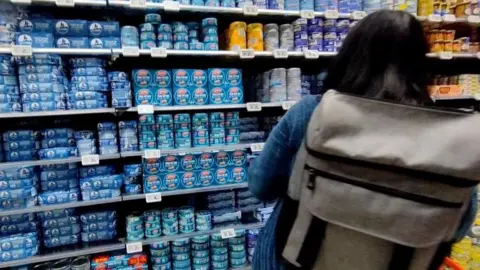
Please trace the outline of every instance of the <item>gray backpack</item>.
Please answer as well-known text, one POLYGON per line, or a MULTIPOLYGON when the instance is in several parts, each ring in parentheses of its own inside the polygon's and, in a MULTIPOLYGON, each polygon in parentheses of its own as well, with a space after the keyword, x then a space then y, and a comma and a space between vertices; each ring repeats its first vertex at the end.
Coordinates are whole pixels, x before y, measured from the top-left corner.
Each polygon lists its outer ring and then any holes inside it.
POLYGON ((289 199, 298 202, 298 213, 283 250, 283 257, 292 264, 303 269, 334 270, 416 270, 435 269, 448 253, 455 234, 466 211, 474 188, 480 179, 480 115, 437 110, 415 106, 410 106, 350 96, 330 90, 323 97, 313 114, 308 127, 305 140, 298 153, 289 183, 288 192, 289 199))

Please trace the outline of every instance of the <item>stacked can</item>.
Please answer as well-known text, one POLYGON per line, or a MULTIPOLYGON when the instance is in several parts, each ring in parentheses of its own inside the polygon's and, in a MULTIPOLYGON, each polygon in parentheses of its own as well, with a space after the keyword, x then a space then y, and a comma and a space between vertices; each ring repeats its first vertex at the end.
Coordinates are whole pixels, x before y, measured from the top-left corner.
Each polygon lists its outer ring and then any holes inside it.
POLYGON ((307 31, 308 29, 308 49, 311 50, 319 51, 323 51, 323 19, 319 18, 316 18, 308 20, 307 24, 308 26, 307 31))
POLYGON ((336 25, 337 38, 335 44, 335 50, 338 51, 342 45, 346 37, 351 26, 350 20, 346 19, 338 19, 336 25))
POLYGON ((118 152, 117 128, 117 124, 112 122, 101 122, 97 124, 97 128, 99 140, 98 139, 99 151, 99 155, 117 154, 118 152))
POLYGON ((106 62, 104 59, 96 58, 74 58, 69 60, 72 68, 71 73, 71 82, 68 94, 68 98, 67 109, 91 109, 104 108, 108 107, 108 103, 107 94, 109 90, 109 86, 106 69, 106 62))
POLYGON ((191 269, 190 250, 191 252, 190 242, 190 238, 184 238, 182 239, 178 239, 171 242, 171 247, 173 262, 173 269, 191 269))
POLYGON ((39 205, 46 205, 66 203, 77 201, 79 200, 80 195, 77 163, 67 163, 69 164, 43 165, 40 168, 40 180, 39 205))
POLYGON ((208 146, 209 144, 209 125, 208 118, 209 118, 207 113, 195 113, 192 118, 193 145, 194 147, 203 146, 208 146))
POLYGON ((279 40, 280 44, 280 49, 283 49, 289 51, 294 51, 294 37, 293 26, 290 24, 284 24, 280 25, 280 36, 279 40))
POLYGON ((220 6, 224 7, 228 7, 232 8, 236 7, 236 5, 235 0, 221 0, 220 5, 220 6))
MULTIPOLYGON (((285 10, 293 10, 297 11, 300 10, 300 5, 301 7, 300 1, 304 2, 302 1, 304 0, 285 0, 285 10)), ((311 1, 312 1, 312 9, 310 10, 313 10, 313 0, 308 0, 311 1)))
POLYGON ((220 6, 220 1, 222 0, 205 0, 205 6, 213 7, 217 7, 220 6))
POLYGON ((151 23, 144 23, 140 25, 140 48, 143 49, 148 49, 157 47, 157 42, 156 44, 157 37, 156 30, 157 32, 157 27, 155 24, 151 23))
POLYGON ((304 95, 302 88, 301 69, 299 68, 289 68, 291 69, 287 69, 287 92, 286 97, 288 101, 297 101, 301 100, 304 95))
POLYGON ((78 151, 75 146, 76 144, 74 136, 74 130, 67 128, 60 128, 56 129, 50 129, 44 130, 41 134, 41 148, 38 153, 40 159, 55 159, 66 158, 78 155, 78 151))
POLYGON ((63 209, 47 211, 38 213, 37 217, 39 217, 43 232, 43 243, 46 248, 51 248, 63 246, 71 245, 79 243, 80 239, 80 233, 81 229, 80 224, 80 220, 74 209, 70 208, 71 209, 63 209))
POLYGON ((171 256, 170 243, 168 242, 158 242, 156 243, 150 244, 150 250, 151 254, 150 259, 152 266, 153 269, 171 269, 171 256))
POLYGON ((128 241, 137 241, 143 239, 145 235, 144 232, 144 225, 143 216, 139 213, 135 213, 128 215, 126 218, 126 236, 128 241))
POLYGON ((235 112, 227 112, 226 114, 225 125, 226 143, 229 145, 234 144, 238 144, 239 142, 240 128, 239 130, 240 124, 240 119, 239 121, 240 116, 238 111, 233 111, 235 112))
POLYGON ((205 5, 205 1, 203 0, 191 0, 191 4, 194 5, 199 6, 203 6, 205 5))
POLYGON ((201 21, 201 26, 202 38, 204 50, 215 51, 219 50, 218 28, 218 23, 216 18, 206 18, 201 21))
POLYGON ((294 50, 297 51, 305 51, 308 47, 308 33, 307 29, 308 29, 307 23, 307 19, 306 19, 300 18, 302 19, 298 19, 293 22, 294 40, 294 50))
POLYGON ((195 212, 193 207, 187 206, 185 206, 178 209, 179 225, 179 229, 180 233, 190 233, 195 231, 195 212))
POLYGON ((78 151, 79 156, 98 154, 95 137, 95 132, 93 131, 87 130, 83 130, 81 131, 76 131, 74 132, 74 136, 76 143, 78 151))
POLYGON ((325 21, 324 19, 323 30, 324 28, 323 37, 323 51, 328 52, 335 52, 336 50, 337 36, 337 20, 333 19, 326 19, 325 21))
POLYGON ((174 131, 173 118, 171 114, 162 114, 160 115, 156 115, 156 121, 158 128, 157 142, 159 150, 160 149, 172 149, 175 147, 174 138, 174 131))
POLYGON ((126 72, 120 71, 113 71, 108 73, 108 79, 110 84, 112 99, 112 107, 117 108, 123 108, 128 107, 126 108, 132 107, 132 98, 131 83, 126 72))
POLYGON ((271 69, 269 80, 269 82, 270 102, 281 102, 286 100, 287 91, 286 70, 285 68, 276 68, 272 70, 271 69))
POLYGON ((267 9, 268 7, 268 2, 270 1, 266 0, 254 0, 256 6, 260 9, 267 9))
MULTIPOLYGON (((320 12, 324 12, 327 10, 337 10, 338 8, 338 1, 336 0, 314 0, 314 11, 320 12)), ((368 2, 367 0, 366 2, 368 2)))
POLYGON ((171 208, 167 208, 162 211, 161 216, 162 214, 162 234, 165 235, 173 235, 178 234, 178 213, 177 209, 171 208))
POLYGON ((189 42, 188 33, 188 29, 186 25, 182 22, 177 21, 172 23, 173 37, 173 48, 176 50, 187 50, 189 49, 188 40, 189 42))
POLYGON ((195 215, 196 217, 195 221, 196 225, 196 230, 199 231, 204 231, 211 230, 212 228, 212 220, 211 213, 208 211, 197 211, 195 215))
POLYGON ((230 267, 235 268, 242 267, 246 265, 247 261, 247 256, 245 238, 245 230, 235 230, 235 232, 236 236, 228 239, 228 246, 230 263, 230 267))
POLYGON ((253 262, 253 256, 254 252, 257 242, 257 238, 259 233, 259 229, 248 229, 247 232, 247 256, 248 262, 251 263, 253 262))
POLYGON ((194 270, 201 269, 209 269, 210 263, 210 259, 209 255, 210 255, 209 243, 209 239, 210 239, 209 235, 203 235, 201 236, 196 236, 191 239, 191 253, 192 257, 193 267, 194 270))
POLYGON ((212 112, 210 115, 209 124, 210 122, 210 144, 211 146, 218 145, 224 145, 225 143, 225 114, 222 112, 212 112))
POLYGON ((117 234, 117 215, 116 211, 112 210, 108 210, 106 211, 99 211, 87 212, 80 215, 81 227, 82 231, 81 236, 82 241, 86 243, 92 242, 103 241, 111 240, 115 238, 117 234))
POLYGON ((279 48, 279 28, 277 24, 266 24, 264 27, 264 38, 265 50, 268 51, 272 51, 279 48))
POLYGON ((263 24, 259 23, 252 23, 247 25, 247 31, 248 49, 252 49, 256 51, 263 51, 264 49, 263 24))
POLYGON ((284 10, 285 8, 285 0, 268 0, 268 9, 284 10))
MULTIPOLYGON (((16 77, 15 63, 13 57, 8 55, 0 55, 0 113, 11 112, 18 112, 22 111, 22 107, 20 101, 20 94, 16 77)), ((1 45, 1 33, 0 31, 0 47, 1 45)))
POLYGON ((157 25, 161 23, 161 15, 154 13, 149 13, 145 15, 145 22, 147 23, 151 23, 157 25))
POLYGON ((147 210, 149 211, 145 211, 143 216, 144 218, 145 232, 145 236, 148 238, 160 237, 162 229, 161 224, 161 212, 158 210, 147 210))
MULTIPOLYGON (((36 233, 38 229, 38 222, 35 217, 36 217, 35 213, 25 213, 21 214, 17 214, 13 215, 5 216, 0 219, 0 236, 4 237, 5 236, 13 236, 11 237, 20 236, 18 234, 22 235, 26 233, 36 233)), ((4 256, 3 259, 7 258, 11 256, 4 256)))
POLYGON ((200 26, 198 22, 188 22, 187 24, 188 32, 189 46, 189 50, 204 50, 204 43, 199 41, 199 32, 200 26))
POLYGON ((163 23, 158 26, 157 33, 158 31, 157 38, 157 45, 158 47, 162 47, 166 49, 173 49, 173 40, 172 29, 171 25, 164 23, 163 23))
POLYGON ((142 164, 124 164, 123 169, 123 179, 124 193, 128 195, 133 194, 140 194, 142 191, 142 184, 141 186, 142 178, 142 164))
POLYGON ((174 117, 174 121, 175 143, 175 148, 187 148, 192 147, 191 130, 191 124, 190 115, 187 113, 183 113, 179 114, 175 114, 174 117))
MULTIPOLYGON (((228 50, 233 50, 237 51, 241 49, 246 49, 247 45, 247 41, 246 24, 245 22, 238 21, 236 22, 232 22, 227 30, 227 38, 228 50)), ((266 38, 266 33, 264 30, 264 39, 266 38)), ((264 46, 266 46, 265 41, 265 39, 264 42, 264 46)))
POLYGON ((123 175, 119 174, 114 174, 115 169, 111 166, 103 165, 101 166, 92 166, 88 167, 89 172, 87 173, 81 169, 80 172, 81 177, 80 180, 80 185, 82 193, 82 199, 85 201, 89 200, 104 199, 116 197, 120 196, 121 192, 121 187, 123 183, 123 175), (85 178, 85 174, 90 175, 85 178))
POLYGON ((271 70, 268 71, 264 72, 263 72, 258 79, 259 81, 259 87, 257 91, 257 100, 263 103, 266 103, 271 102, 270 91, 270 78, 271 70))
POLYGON ((11 3, 4 2, 0 4, 0 47, 5 48, 10 48, 15 42, 15 38, 18 25, 18 16, 19 12, 17 10, 17 6, 11 4, 11 3))
MULTIPOLYGON (((20 91, 22 94, 22 106, 23 112, 46 111, 64 110, 67 108, 66 104, 65 93, 68 86, 68 80, 65 75, 60 56, 56 55, 36 55, 32 57, 21 57, 18 61, 20 91)), ((4 84, 13 85, 13 81, 7 81, 8 76, 4 76, 4 84)))
POLYGON ((139 149, 139 141, 137 135, 137 121, 133 120, 128 120, 130 121, 119 121, 119 125, 118 123, 119 128, 120 150, 121 153, 138 151, 139 149))
POLYGON ((236 4, 237 7, 242 8, 247 5, 251 6, 254 5, 253 0, 235 0, 236 4))
POLYGON ((221 234, 218 233, 216 234, 211 235, 210 243, 211 259, 211 267, 214 269, 218 269, 227 270, 229 266, 228 259, 228 239, 223 239, 221 235, 221 234))
POLYGON ((139 137, 140 141, 139 148, 140 151, 147 149, 156 149, 157 147, 157 142, 156 138, 157 126, 155 122, 155 118, 153 114, 149 114, 145 115, 140 115, 139 118, 139 137))
MULTIPOLYGON (((13 167, 0 170, 0 184, 4 187, 2 192, 6 192, 17 189, 19 187, 17 183, 21 182, 24 185, 20 188, 33 188, 37 185, 38 181, 38 175, 35 166, 19 166, 17 167, 13 167)), ((37 204, 37 196, 26 196, 23 198, 15 198, 15 199, 2 195, 0 198, 0 209, 3 210, 19 209, 24 208, 31 207, 37 204)))
POLYGON ((309 10, 313 11, 314 9, 314 0, 300 0, 300 10, 309 10))
POLYGON ((38 159, 38 150, 40 149, 39 138, 39 132, 32 130, 14 130, 12 131, 7 131, 3 133, 3 147, 6 161, 15 161, 34 160, 38 159))
POLYGON ((127 46, 140 47, 139 40, 139 33, 137 27, 133 26, 123 26, 121 29, 121 39, 122 47, 127 46))

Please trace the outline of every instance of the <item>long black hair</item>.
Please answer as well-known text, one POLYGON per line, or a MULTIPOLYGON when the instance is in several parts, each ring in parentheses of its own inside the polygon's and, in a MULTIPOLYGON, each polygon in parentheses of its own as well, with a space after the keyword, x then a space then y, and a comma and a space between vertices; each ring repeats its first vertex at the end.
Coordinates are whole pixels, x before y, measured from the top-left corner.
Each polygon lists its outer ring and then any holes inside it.
POLYGON ((427 46, 422 26, 414 16, 402 11, 381 10, 368 15, 350 30, 339 52, 330 65, 324 84, 325 89, 335 89, 340 92, 348 93, 375 99, 380 99, 409 104, 424 104, 431 103, 426 87, 426 60, 427 46))

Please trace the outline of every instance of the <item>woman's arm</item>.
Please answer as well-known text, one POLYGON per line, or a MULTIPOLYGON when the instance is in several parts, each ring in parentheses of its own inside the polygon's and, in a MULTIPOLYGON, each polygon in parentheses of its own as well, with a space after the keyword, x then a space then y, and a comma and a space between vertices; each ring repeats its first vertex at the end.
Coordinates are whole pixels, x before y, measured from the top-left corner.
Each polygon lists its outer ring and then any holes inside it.
POLYGON ((468 208, 463 217, 460 226, 457 231, 455 237, 455 242, 459 241, 468 234, 469 231, 475 220, 478 208, 478 187, 475 187, 472 193, 471 199, 468 208))

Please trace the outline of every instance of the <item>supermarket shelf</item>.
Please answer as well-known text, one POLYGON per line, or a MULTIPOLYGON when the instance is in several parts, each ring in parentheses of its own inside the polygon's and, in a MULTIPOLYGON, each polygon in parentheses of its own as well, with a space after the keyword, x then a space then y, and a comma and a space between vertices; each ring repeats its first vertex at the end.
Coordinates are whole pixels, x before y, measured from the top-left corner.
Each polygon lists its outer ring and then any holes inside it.
POLYGON ((55 48, 34 48, 32 49, 33 53, 51 54, 70 55, 110 55, 112 54, 111 49, 75 49, 55 48))
POLYGON ((468 95, 463 95, 461 96, 431 96, 431 98, 435 101, 444 101, 453 100, 451 101, 458 100, 480 100, 478 96, 468 95))
POLYGON ((59 116, 80 115, 93 114, 97 114, 116 113, 115 108, 103 108, 101 109, 96 109, 74 110, 66 110, 54 111, 32 112, 23 112, 1 113, 0 115, 0 119, 19 118, 32 117, 36 117, 59 116))
MULTIPOLYGON (((480 55, 476 53, 452 53, 451 56, 451 58, 458 59, 476 59, 480 58, 480 55)), ((444 60, 449 60, 450 56, 442 53, 427 53, 427 57, 430 58, 436 58, 444 60)))
MULTIPOLYGON (((74 5, 83 6, 89 6, 93 7, 98 6, 107 6, 107 0, 74 0, 74 5)), ((34 4, 49 4, 56 5, 56 1, 54 0, 31 0, 31 3, 34 4)), ((15 4, 24 4, 22 3, 18 3, 22 1, 19 1, 11 0, 9 1, 15 4)))
MULTIPOLYGON (((20 166, 35 166, 53 164, 61 164, 72 163, 81 162, 81 157, 70 157, 72 158, 60 159, 40 160, 26 161, 6 162, 0 163, 0 169, 13 167, 20 166)), ((112 154, 108 155, 100 155, 99 158, 101 160, 107 160, 116 159, 120 158, 120 154, 112 154)))
MULTIPOLYGON (((241 143, 243 144, 221 145, 210 146, 200 147, 181 148, 171 149, 160 149, 161 153, 164 154, 175 154, 182 153, 201 152, 205 152, 219 150, 229 150, 246 149, 250 148, 251 143, 241 143)), ((131 152, 121 153, 121 157, 139 157, 144 155, 145 151, 134 151, 136 152, 131 152)), ((160 150, 158 149, 151 149, 154 150, 160 150)))
MULTIPOLYGON (((167 112, 178 111, 188 111, 209 110, 215 110, 236 109, 244 109, 246 108, 246 104, 219 104, 217 105, 202 105, 180 106, 165 106, 163 107, 157 106, 154 108, 156 112, 161 112, 163 111, 167 112)), ((128 112, 137 112, 137 107, 133 107, 126 110, 128 112)))

